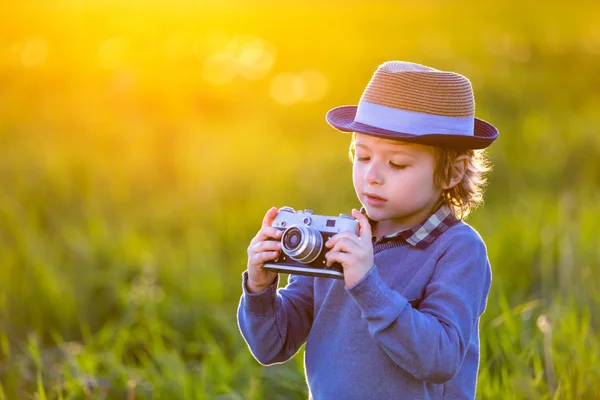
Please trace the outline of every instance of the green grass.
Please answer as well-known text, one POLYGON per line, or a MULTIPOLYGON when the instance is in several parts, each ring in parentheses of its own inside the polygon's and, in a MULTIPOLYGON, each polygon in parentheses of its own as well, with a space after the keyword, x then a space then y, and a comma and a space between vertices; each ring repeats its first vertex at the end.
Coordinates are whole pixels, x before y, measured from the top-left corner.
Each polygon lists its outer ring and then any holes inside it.
POLYGON ((266 1, 231 6, 202 3, 165 9, 159 2, 151 6, 90 5, 77 7, 65 0, 38 12, 27 4, 9 9, 8 27, 0 33, 0 399, 224 399, 306 399, 302 351, 287 363, 263 368, 252 357, 239 334, 235 317, 247 246, 268 207, 288 205, 334 215, 357 206, 347 156, 349 137, 330 130, 323 115, 332 106, 356 102, 377 64, 388 59, 406 59, 464 73, 475 83, 477 115, 498 125, 502 135, 488 152, 495 169, 490 175, 485 205, 468 219, 485 239, 493 271, 492 289, 480 328, 482 354, 477 397, 484 399, 600 399, 600 249, 597 232, 600 225, 600 136, 600 80, 597 69, 600 47, 594 2, 557 12, 552 4, 542 10, 513 1, 494 9, 454 2, 401 3, 373 2, 342 7, 337 2, 290 8, 266 1), (204 40, 217 30, 229 39, 248 32, 271 42, 278 52, 268 76, 254 81, 241 78, 217 87, 202 80, 203 62, 214 49, 204 40), (281 106, 269 96, 269 83, 272 75, 316 68, 329 80, 329 93, 319 102, 281 106), (98 47, 110 37, 123 37, 130 44, 116 68, 98 68, 98 47), (21 64, 37 54, 35 36, 46 38, 45 63, 31 67, 21 64), (384 23, 394 23, 397 28, 383 32, 384 23))

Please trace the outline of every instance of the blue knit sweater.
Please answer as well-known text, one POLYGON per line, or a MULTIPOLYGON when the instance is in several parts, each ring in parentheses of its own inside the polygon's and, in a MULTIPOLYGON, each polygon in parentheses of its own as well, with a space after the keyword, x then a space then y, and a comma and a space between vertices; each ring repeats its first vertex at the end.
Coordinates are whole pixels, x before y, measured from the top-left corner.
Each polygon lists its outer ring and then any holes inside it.
POLYGON ((286 288, 277 289, 277 281, 261 293, 251 294, 246 289, 247 271, 243 276, 243 292, 238 309, 239 327, 255 358, 264 365, 287 361, 305 344, 305 369, 311 397, 315 399, 474 399, 479 361, 479 319, 485 308, 491 281, 491 272, 484 243, 478 233, 466 223, 458 222, 449 228, 425 249, 414 248, 401 237, 390 243, 374 244, 375 266, 352 288, 346 288, 343 280, 290 275, 286 288))

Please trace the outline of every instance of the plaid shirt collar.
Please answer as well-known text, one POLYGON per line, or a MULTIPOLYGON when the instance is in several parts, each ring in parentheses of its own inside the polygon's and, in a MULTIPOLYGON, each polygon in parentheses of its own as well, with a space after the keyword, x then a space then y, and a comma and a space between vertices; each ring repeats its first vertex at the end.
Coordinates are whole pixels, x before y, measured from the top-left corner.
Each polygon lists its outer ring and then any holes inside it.
MULTIPOLYGON (((411 228, 408 228, 389 235, 384 236, 378 239, 373 236, 373 244, 375 244, 395 238, 399 236, 406 240, 408 243, 418 249, 425 249, 430 245, 444 232, 450 227, 459 222, 452 214, 448 206, 442 205, 425 221, 411 228)), ((367 217, 372 227, 377 222, 367 217)), ((366 215, 364 207, 359 211, 366 215)))

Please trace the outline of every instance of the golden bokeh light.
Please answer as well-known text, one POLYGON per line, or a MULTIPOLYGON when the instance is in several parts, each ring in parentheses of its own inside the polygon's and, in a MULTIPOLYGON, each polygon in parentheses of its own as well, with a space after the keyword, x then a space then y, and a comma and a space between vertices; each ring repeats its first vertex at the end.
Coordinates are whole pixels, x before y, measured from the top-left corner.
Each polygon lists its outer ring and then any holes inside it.
POLYGON ((301 100, 305 94, 306 90, 305 81, 298 75, 290 73, 281 73, 273 78, 270 83, 270 93, 273 99, 277 102, 284 105, 291 105, 301 100))
POLYGON ((272 98, 280 104, 289 105, 302 101, 307 102, 317 102, 324 98, 328 91, 329 85, 327 78, 321 73, 315 70, 306 70, 297 74, 291 73, 282 73, 274 77, 270 83, 270 93, 272 98))
MULTIPOLYGON (((270 43, 258 37, 251 35, 239 35, 229 39, 223 34, 219 32, 211 32, 205 36, 202 50, 209 50, 210 54, 204 59, 203 73, 204 79, 212 84, 223 85, 233 81, 237 75, 248 80, 260 80, 268 75, 276 59, 276 48, 270 43)), ((197 49, 196 54, 199 58, 203 58, 202 52, 197 49)))
POLYGON ((315 102, 319 101, 323 99, 327 93, 329 89, 329 83, 327 79, 323 74, 318 71, 314 70, 305 70, 299 74, 300 78, 304 81, 304 86, 305 90, 304 95, 302 99, 307 102, 315 102))
POLYGON ((206 81, 212 84, 219 85, 225 84, 230 82, 235 78, 237 67, 236 69, 235 59, 228 53, 218 53, 210 56, 205 60, 202 72, 203 72, 203 76, 206 81))
POLYGON ((237 62, 238 70, 239 74, 245 78, 251 80, 257 80, 266 76, 275 62, 276 54, 276 50, 273 45, 257 37, 250 35, 240 35, 232 39, 227 46, 227 50, 237 62))

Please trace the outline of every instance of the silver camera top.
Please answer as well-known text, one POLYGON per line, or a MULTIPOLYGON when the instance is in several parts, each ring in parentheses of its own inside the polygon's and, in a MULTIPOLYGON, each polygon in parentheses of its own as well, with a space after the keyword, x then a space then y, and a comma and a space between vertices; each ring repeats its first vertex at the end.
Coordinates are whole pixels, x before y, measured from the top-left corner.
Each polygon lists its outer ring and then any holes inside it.
POLYGON ((328 232, 334 234, 345 231, 357 232, 358 222, 350 215, 340 213, 339 217, 315 215, 311 210, 303 210, 295 211, 292 207, 284 206, 279 209, 278 213, 273 222, 272 226, 278 228, 285 229, 294 225, 307 226, 322 232, 328 232))

